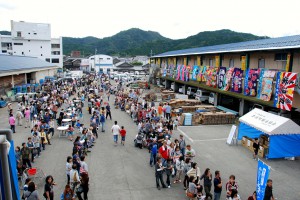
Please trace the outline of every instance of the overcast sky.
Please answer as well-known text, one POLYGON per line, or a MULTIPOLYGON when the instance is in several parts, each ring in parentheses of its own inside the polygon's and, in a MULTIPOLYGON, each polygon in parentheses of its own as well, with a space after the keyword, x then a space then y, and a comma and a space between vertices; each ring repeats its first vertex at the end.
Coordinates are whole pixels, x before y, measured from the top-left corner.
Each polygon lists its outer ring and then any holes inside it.
POLYGON ((0 0, 0 30, 10 30, 10 20, 43 23, 50 23, 52 30, 52 37, 65 36, 77 37, 94 36, 100 38, 111 36, 123 30, 133 28, 137 28, 159 32, 163 36, 174 39, 185 38, 203 31, 210 31, 222 29, 230 29, 235 31, 251 33, 262 36, 266 35, 272 37, 292 35, 300 34, 300 28, 299 24, 300 14, 299 9, 300 1, 294 0, 219 0, 186 0, 184 1, 174 0, 86 0, 82 1, 74 0, 0 0))

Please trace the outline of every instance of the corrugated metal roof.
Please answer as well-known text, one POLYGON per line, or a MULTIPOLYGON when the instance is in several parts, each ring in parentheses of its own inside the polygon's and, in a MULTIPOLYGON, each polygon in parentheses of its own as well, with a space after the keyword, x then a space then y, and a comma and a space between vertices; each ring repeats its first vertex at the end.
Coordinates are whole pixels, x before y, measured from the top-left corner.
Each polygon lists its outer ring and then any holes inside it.
POLYGON ((295 35, 293 36, 289 36, 276 38, 266 39, 257 40, 244 42, 234 43, 203 47, 186 49, 166 52, 164 53, 153 56, 152 58, 159 57, 177 56, 184 55, 206 54, 215 53, 236 52, 253 51, 262 50, 283 49, 296 48, 300 48, 300 35, 295 35))
POLYGON ((4 73, 12 71, 26 70, 33 69, 37 69, 53 67, 57 67, 57 65, 50 63, 38 58, 34 57, 20 56, 4 55, 0 55, 0 73, 4 73))

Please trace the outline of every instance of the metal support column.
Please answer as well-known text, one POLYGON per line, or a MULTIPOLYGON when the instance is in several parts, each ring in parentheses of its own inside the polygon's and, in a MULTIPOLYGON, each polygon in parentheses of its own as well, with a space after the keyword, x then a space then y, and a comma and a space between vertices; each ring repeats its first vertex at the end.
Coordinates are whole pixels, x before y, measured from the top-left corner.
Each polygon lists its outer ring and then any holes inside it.
POLYGON ((243 116, 244 114, 244 99, 240 99, 239 110, 239 116, 243 116))
POLYGON ((7 144, 3 142, 7 141, 6 140, 6 136, 0 135, 0 157, 2 166, 2 170, 3 180, 4 191, 2 191, 5 195, 5 200, 12 200, 12 194, 11 183, 9 165, 8 157, 7 144))

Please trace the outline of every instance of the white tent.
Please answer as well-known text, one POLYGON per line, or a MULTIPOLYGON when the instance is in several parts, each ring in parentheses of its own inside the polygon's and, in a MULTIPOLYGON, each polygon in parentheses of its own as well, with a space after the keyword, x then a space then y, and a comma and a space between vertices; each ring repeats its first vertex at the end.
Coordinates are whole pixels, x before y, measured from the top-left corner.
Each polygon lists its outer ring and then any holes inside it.
POLYGON ((269 152, 267 156, 269 158, 274 158, 293 157, 300 156, 300 126, 298 125, 290 119, 276 115, 263 111, 259 109, 254 109, 243 116, 238 120, 240 121, 239 128, 238 138, 240 141, 244 135, 250 138, 258 138, 260 135, 265 134, 269 135, 269 152))

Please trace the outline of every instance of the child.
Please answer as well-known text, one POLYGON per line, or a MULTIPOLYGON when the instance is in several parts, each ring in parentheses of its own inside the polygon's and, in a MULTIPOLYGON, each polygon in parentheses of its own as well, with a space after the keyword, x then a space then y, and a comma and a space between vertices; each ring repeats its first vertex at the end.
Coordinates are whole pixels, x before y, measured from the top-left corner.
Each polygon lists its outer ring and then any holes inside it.
POLYGON ((121 126, 120 134, 121 136, 121 143, 124 147, 125 144, 126 130, 125 131, 124 126, 121 126))
POLYGON ((69 124, 69 128, 67 130, 68 135, 68 139, 71 141, 73 141, 74 128, 70 125, 69 124))
POLYGON ((178 119, 175 119, 174 124, 173 122, 174 130, 177 130, 178 124, 178 119))

